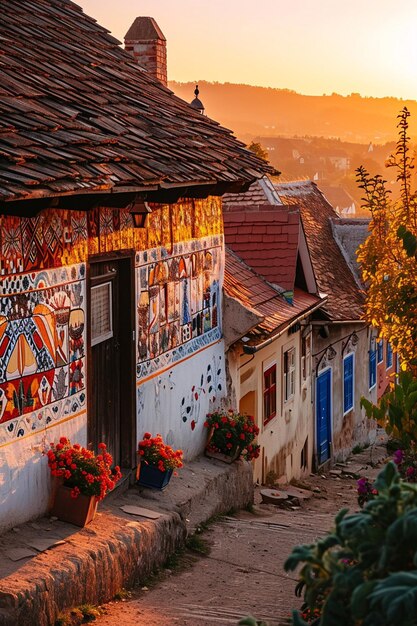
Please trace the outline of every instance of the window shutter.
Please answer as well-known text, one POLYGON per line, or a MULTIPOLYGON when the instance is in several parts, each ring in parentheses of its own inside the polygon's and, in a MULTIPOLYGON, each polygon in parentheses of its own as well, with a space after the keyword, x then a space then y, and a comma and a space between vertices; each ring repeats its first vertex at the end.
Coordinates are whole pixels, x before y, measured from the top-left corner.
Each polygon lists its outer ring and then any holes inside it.
POLYGON ((354 379, 354 358, 353 354, 347 356, 344 360, 344 388, 343 386, 344 393, 344 414, 353 408, 353 401, 354 379))
POLYGON ((376 382, 376 351, 371 349, 369 353, 369 388, 371 388, 375 386, 376 382))

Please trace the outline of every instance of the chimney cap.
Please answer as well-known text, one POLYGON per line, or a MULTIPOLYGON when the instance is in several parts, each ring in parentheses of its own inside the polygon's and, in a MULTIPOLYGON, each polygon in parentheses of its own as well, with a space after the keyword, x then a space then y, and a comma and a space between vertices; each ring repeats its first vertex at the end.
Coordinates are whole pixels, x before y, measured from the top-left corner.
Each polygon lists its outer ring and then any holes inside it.
POLYGON ((138 16, 133 22, 125 36, 125 41, 158 40, 167 41, 156 21, 152 17, 138 16))
POLYGON ((190 104, 192 107, 202 113, 204 112, 205 108, 203 104, 199 98, 198 99, 199 93, 198 84, 197 84, 194 92, 195 96, 193 100, 190 104))

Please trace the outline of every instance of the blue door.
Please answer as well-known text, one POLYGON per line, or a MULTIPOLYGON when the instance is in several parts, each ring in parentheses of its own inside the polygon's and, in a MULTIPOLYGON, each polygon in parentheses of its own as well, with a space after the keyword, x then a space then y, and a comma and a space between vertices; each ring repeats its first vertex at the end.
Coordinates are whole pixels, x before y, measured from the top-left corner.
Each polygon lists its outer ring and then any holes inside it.
POLYGON ((321 464, 328 460, 330 455, 331 429, 331 370, 327 370, 319 375, 317 379, 316 409, 317 423, 317 449, 318 463, 321 464))

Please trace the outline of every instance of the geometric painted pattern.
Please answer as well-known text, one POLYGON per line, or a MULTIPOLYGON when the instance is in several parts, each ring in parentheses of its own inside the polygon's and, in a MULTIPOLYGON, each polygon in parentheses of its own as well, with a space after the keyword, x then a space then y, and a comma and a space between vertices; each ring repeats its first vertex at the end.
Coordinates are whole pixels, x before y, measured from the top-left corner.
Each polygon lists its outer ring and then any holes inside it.
POLYGON ((86 295, 85 264, 79 264, 56 269, 11 276, 3 278, 0 296, 0 424, 4 427, 0 430, 7 438, 20 436, 67 415, 69 407, 80 409, 80 398, 85 386, 85 311, 86 295))
POLYGON ((200 348, 218 340, 221 336, 220 320, 220 281, 223 258, 223 239, 221 234, 178 244, 168 253, 161 247, 136 254, 137 310, 137 379, 141 378, 189 355, 200 348))
POLYGON ((172 205, 153 205, 146 230, 133 229, 129 209, 109 209, 100 207, 87 211, 48 209, 31 218, 0 215, 0 442, 16 438, 86 409, 86 358, 85 354, 86 324, 86 265, 89 255, 111 251, 136 249, 137 308, 138 318, 137 375, 139 379, 169 363, 174 363, 197 350, 220 339, 220 270, 222 266, 223 248, 221 202, 218 197, 205 200, 188 200, 172 205))

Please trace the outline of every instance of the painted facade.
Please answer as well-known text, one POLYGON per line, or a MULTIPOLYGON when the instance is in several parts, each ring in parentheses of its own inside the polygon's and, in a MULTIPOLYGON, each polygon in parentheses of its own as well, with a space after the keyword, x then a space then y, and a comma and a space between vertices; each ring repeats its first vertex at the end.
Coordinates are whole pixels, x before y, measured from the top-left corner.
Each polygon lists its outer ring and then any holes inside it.
POLYGON ((134 273, 136 313, 136 440, 147 430, 160 433, 171 443, 184 448, 186 459, 195 456, 204 446, 203 422, 206 412, 219 403, 224 394, 224 352, 220 317, 224 261, 220 198, 190 200, 171 205, 154 205, 148 228, 144 230, 133 229, 129 210, 101 208, 85 212, 47 209, 34 218, 1 217, 0 364, 0 474, 1 530, 44 512, 48 499, 49 472, 42 454, 50 442, 64 434, 84 445, 88 443, 88 326, 92 321, 88 307, 89 263, 96 258, 105 258, 107 252, 135 251, 134 273))
POLYGON ((302 340, 310 347, 311 334, 298 330, 291 333, 287 332, 257 353, 250 359, 246 356, 239 356, 241 349, 229 351, 229 363, 231 367, 233 382, 239 401, 239 410, 254 415, 260 430, 257 440, 261 447, 261 455, 254 463, 254 480, 261 484, 272 483, 276 481, 287 482, 293 478, 300 478, 312 471, 312 456, 314 441, 314 422, 312 418, 311 375, 311 350, 302 356, 302 340), (266 419, 264 403, 264 374, 272 367, 276 367, 276 415, 270 419, 266 419), (294 350, 294 393, 285 398, 285 388, 284 353, 294 350))

